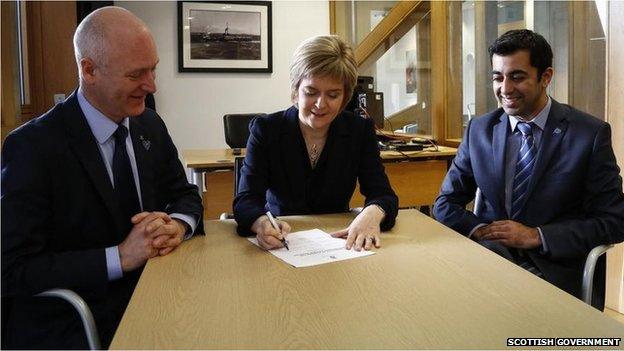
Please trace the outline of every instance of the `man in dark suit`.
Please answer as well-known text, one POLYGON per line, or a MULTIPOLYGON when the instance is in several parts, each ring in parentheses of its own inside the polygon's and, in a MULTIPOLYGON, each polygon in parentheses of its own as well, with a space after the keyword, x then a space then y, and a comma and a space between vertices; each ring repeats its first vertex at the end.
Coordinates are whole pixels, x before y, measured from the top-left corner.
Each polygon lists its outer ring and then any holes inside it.
POLYGON ((144 107, 145 95, 155 92, 154 72, 158 59, 154 41, 147 26, 128 11, 113 6, 94 11, 79 26, 73 38, 81 86, 67 100, 10 134, 4 144, 2 154, 2 276, 3 314, 8 312, 4 346, 8 348, 86 348, 86 338, 77 314, 67 303, 57 299, 32 296, 50 288, 65 288, 73 290, 83 297, 93 312, 103 348, 108 346, 128 302, 143 266, 149 258, 167 254, 195 233, 203 233, 201 200, 195 187, 188 183, 176 149, 163 122, 155 112, 144 107))
MULTIPOLYGON (((551 48, 543 37, 529 30, 512 30, 499 37, 489 48, 492 66, 493 89, 501 108, 470 121, 457 154, 441 188, 441 192, 435 203, 434 214, 437 220, 534 273, 573 295, 580 297, 583 266, 588 252, 595 246, 624 241, 624 197, 622 193, 622 182, 611 144, 610 125, 549 97, 546 91, 553 75, 551 48), (477 186, 482 191, 483 207, 478 217, 466 210, 465 205, 473 199, 477 186)), ((604 256, 597 270, 594 306, 602 308, 604 304, 604 256)))

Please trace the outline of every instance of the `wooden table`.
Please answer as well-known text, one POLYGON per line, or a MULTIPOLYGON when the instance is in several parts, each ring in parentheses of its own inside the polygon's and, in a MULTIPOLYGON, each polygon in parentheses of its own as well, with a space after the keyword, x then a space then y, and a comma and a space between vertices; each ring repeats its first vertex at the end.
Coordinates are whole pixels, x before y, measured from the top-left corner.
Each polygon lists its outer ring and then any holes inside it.
MULTIPOLYGON (((448 147, 440 146, 438 151, 428 149, 418 152, 404 152, 404 155, 395 151, 382 151, 381 156, 388 176, 392 186, 399 197, 401 207, 413 207, 432 204, 437 195, 449 165, 456 153, 457 149, 448 147)), ((234 178, 233 171, 235 155, 232 154, 232 149, 206 149, 202 150, 182 150, 182 156, 183 160, 191 175, 191 180, 200 190, 200 196, 205 192, 201 189, 206 188, 207 196, 203 196, 206 219, 218 218, 220 213, 232 211, 231 207, 233 198, 234 178)), ((351 201, 351 207, 359 207, 363 205, 364 199, 357 188, 351 201)), ((243 148, 240 158, 246 154, 243 148)))
MULTIPOLYGON (((206 237, 196 237, 185 243, 170 255, 149 260, 111 345, 112 349, 452 349, 504 349, 509 337, 624 337, 624 327, 577 299, 481 247, 415 210, 401 210, 394 230, 382 235, 382 247, 372 256, 306 268, 293 268, 235 234, 233 221, 206 221, 206 237)), ((336 215, 285 217, 296 231, 319 227, 329 232, 346 226, 351 217, 348 213, 336 215)))
MULTIPOLYGON (((193 170, 198 173, 215 170, 226 169, 232 169, 234 166, 234 157, 245 157, 245 149, 241 149, 241 155, 234 155, 231 149, 188 149, 182 151, 182 157, 186 167, 193 170)), ((438 146, 438 152, 429 147, 425 151, 405 152, 404 155, 396 151, 382 151, 381 155, 383 162, 400 161, 410 160, 407 157, 418 160, 441 159, 452 159, 455 155, 458 149, 442 146, 438 146)))

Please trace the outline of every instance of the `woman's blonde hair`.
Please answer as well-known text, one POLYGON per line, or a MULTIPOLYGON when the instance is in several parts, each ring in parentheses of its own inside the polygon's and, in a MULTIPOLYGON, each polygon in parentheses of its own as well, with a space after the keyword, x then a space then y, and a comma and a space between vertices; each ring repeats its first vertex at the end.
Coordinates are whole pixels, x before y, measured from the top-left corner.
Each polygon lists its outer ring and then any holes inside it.
POLYGON ((350 46, 337 36, 332 35, 328 36, 318 36, 307 39, 295 50, 290 68, 291 99, 295 100, 300 83, 304 78, 317 77, 326 77, 338 80, 344 82, 344 100, 341 109, 345 107, 350 100, 358 78, 357 68, 353 52, 350 46))

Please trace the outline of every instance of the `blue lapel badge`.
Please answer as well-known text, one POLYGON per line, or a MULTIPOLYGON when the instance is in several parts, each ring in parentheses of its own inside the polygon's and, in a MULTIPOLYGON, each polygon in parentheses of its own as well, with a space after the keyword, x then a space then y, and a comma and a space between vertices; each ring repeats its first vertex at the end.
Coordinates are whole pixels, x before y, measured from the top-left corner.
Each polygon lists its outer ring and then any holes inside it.
POLYGON ((150 151, 149 150, 151 146, 151 141, 148 140, 143 137, 143 135, 142 134, 139 138, 142 144, 146 151, 150 151))

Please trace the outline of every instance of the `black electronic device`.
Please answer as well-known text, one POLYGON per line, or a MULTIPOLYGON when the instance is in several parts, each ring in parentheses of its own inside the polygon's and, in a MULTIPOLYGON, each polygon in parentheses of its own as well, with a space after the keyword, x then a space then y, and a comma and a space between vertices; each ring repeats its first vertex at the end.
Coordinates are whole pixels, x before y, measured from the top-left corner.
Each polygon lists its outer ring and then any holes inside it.
POLYGON ((373 120, 376 127, 380 128, 384 128, 384 115, 383 96, 383 92, 367 92, 367 93, 359 95, 360 107, 366 110, 368 114, 373 120))
POLYGON ((357 80, 357 86, 356 86, 360 91, 367 92, 373 92, 374 90, 374 78, 370 76, 359 76, 357 80))
POLYGON ((424 146, 420 144, 408 143, 402 140, 388 140, 386 141, 378 141, 378 147, 380 151, 397 151, 401 152, 406 151, 422 151, 424 148, 424 146))
POLYGON ((408 143, 406 144, 399 144, 394 146, 395 150, 400 151, 422 151, 424 147, 420 144, 416 144, 408 143))
POLYGON ((374 92, 374 82, 373 77, 367 76, 360 76, 354 89, 353 93, 349 102, 345 108, 345 110, 350 111, 364 118, 372 118, 377 128, 383 128, 384 124, 383 97, 383 93, 379 92, 374 92), (363 110, 367 111, 365 114, 363 110))
POLYGON ((371 94, 374 90, 373 77, 367 76, 358 76, 357 83, 354 89, 350 98, 349 102, 345 108, 347 110, 351 111, 355 111, 358 107, 358 99, 360 94, 369 92, 371 94))

